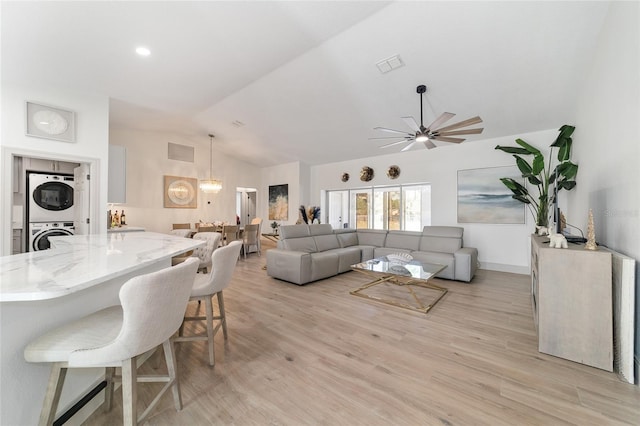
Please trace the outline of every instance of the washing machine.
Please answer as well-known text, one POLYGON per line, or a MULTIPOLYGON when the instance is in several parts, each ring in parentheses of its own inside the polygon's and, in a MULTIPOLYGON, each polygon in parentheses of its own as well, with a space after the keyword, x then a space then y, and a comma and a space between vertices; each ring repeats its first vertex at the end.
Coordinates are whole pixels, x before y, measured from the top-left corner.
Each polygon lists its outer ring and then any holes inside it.
POLYGON ((45 222, 29 223, 29 238, 28 251, 37 251, 49 249, 50 247, 49 237, 60 236, 74 235, 74 225, 73 221, 68 222, 45 222))
POLYGON ((69 222, 74 220, 74 177, 70 175, 29 172, 27 176, 28 188, 27 195, 29 199, 27 204, 28 208, 27 217, 27 222, 69 222))

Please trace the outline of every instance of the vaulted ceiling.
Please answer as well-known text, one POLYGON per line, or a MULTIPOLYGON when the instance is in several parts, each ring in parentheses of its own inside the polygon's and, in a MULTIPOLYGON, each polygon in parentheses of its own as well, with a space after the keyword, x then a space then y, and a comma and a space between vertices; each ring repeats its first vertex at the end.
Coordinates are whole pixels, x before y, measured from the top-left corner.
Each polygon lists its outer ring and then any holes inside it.
POLYGON ((179 134, 186 141, 208 145, 208 132, 216 134, 216 149, 262 167, 294 161, 318 164, 389 153, 369 137, 386 136, 372 129, 377 126, 409 131, 400 116, 414 116, 419 122, 420 108, 416 85, 426 84, 424 115, 425 126, 445 111, 457 114, 451 123, 480 114, 484 121, 484 134, 469 136, 464 144, 478 140, 559 127, 572 121, 583 78, 591 67, 592 53, 610 2, 500 2, 496 1, 450 2, 309 1, 291 2, 250 1, 242 2, 12 2, 2 1, 2 84, 31 84, 101 94, 111 97, 110 126, 179 134), (405 66, 382 74, 375 63, 398 54, 405 66), (141 44, 151 49, 151 56, 141 58, 133 51, 141 44))

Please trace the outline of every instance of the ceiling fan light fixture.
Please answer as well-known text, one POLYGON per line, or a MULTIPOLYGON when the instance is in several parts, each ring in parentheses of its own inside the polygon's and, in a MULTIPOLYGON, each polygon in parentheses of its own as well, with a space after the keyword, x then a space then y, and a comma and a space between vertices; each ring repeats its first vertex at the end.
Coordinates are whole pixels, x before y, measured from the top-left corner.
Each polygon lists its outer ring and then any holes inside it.
POLYGON ((420 134, 415 136, 417 137, 415 138, 416 142, 426 142, 430 139, 429 138, 426 134, 420 134))
POLYGON ((222 183, 220 180, 212 179, 213 159, 212 161, 213 156, 212 151, 212 143, 214 136, 213 134, 209 134, 210 140, 210 168, 209 179, 203 180, 200 181, 199 188, 205 193, 218 193, 222 188, 222 183))

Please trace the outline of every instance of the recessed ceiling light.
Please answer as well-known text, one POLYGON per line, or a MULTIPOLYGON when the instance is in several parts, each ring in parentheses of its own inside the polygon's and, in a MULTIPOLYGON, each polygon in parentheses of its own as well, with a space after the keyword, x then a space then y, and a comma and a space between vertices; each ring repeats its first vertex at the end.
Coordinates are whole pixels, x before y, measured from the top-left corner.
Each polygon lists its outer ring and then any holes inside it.
POLYGON ((141 46, 136 48, 136 53, 141 56, 149 56, 151 52, 150 51, 148 48, 141 46))

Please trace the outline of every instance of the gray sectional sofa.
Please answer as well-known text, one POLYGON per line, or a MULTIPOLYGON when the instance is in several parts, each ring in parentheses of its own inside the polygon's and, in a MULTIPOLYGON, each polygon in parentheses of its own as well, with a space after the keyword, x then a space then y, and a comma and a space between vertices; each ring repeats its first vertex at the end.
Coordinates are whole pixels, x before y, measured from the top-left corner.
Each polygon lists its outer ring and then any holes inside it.
POLYGON ((330 224, 300 225, 281 226, 280 231, 280 238, 276 249, 267 250, 267 271, 269 276, 300 285, 326 278, 349 271, 352 264, 394 253, 407 253, 417 260, 425 262, 442 264, 448 266, 436 277, 461 281, 470 282, 474 275, 477 267, 477 249, 463 246, 463 228, 444 226, 425 226, 422 232, 376 230, 368 229, 341 229, 333 230, 330 224))

